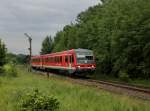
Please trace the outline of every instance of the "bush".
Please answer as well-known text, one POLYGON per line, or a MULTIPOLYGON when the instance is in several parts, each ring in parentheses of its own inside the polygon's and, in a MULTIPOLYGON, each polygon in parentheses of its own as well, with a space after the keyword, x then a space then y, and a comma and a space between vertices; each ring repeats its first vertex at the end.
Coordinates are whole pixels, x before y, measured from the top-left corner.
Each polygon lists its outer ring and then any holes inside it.
POLYGON ((12 77, 17 77, 17 70, 15 66, 16 65, 10 64, 6 64, 4 67, 5 73, 7 76, 12 77))
POLYGON ((0 76, 3 75, 4 75, 4 68, 2 67, 0 67, 0 76))
POLYGON ((130 79, 128 74, 124 71, 120 71, 118 76, 120 80, 121 80, 125 82, 129 82, 130 79))
POLYGON ((59 107, 59 101, 58 103, 57 99, 54 98, 47 95, 42 95, 37 89, 32 92, 27 94, 26 94, 24 98, 22 99, 21 103, 20 107, 21 105, 21 111, 54 111, 58 109, 59 107))
POLYGON ((1 79, 0 78, 0 87, 2 83, 1 79))

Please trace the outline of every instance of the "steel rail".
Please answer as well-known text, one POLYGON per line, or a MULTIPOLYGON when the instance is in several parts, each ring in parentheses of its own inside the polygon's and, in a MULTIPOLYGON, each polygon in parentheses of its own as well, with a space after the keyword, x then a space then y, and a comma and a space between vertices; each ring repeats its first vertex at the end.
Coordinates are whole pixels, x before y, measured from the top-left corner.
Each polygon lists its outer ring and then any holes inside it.
POLYGON ((138 86, 133 85, 135 86, 132 85, 129 85, 121 83, 116 83, 118 82, 113 83, 115 82, 110 82, 98 80, 87 79, 87 81, 92 82, 103 84, 110 85, 116 87, 123 88, 135 91, 146 93, 150 95, 150 89, 143 87, 143 89, 140 85, 140 87, 138 86))

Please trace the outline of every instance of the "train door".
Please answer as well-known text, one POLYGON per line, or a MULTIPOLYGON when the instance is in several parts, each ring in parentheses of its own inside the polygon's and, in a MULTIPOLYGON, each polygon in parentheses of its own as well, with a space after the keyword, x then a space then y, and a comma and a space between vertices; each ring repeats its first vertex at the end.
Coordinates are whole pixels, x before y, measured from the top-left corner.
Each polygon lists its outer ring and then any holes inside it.
POLYGON ((68 67, 69 63, 69 59, 68 55, 65 55, 65 67, 68 67))
POLYGON ((72 53, 70 56, 69 54, 69 66, 70 68, 74 66, 74 58, 72 53))
POLYGON ((74 65, 74 59, 73 54, 69 54, 71 55, 66 55, 65 58, 65 66, 69 68, 72 68, 74 65))

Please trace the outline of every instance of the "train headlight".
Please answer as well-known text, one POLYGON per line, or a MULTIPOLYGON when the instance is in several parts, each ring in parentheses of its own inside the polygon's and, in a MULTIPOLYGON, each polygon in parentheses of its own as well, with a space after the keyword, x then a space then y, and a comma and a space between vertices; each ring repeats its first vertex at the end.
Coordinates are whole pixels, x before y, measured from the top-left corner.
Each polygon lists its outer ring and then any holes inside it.
POLYGON ((80 68, 80 66, 77 67, 80 68))
POLYGON ((92 67, 93 68, 94 68, 93 64, 92 67))

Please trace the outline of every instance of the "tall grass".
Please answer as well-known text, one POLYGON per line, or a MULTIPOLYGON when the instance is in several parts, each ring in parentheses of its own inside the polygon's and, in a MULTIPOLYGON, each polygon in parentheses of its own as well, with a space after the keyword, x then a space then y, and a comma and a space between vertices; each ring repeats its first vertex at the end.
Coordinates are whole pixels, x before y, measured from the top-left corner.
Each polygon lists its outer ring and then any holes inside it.
POLYGON ((58 80, 54 77, 51 77, 48 79, 42 76, 33 73, 29 73, 25 70, 22 68, 18 70, 18 77, 16 78, 12 78, 0 77, 1 84, 0 87, 0 111, 17 111, 19 110, 18 106, 21 96, 25 93, 36 88, 38 88, 40 92, 53 96, 59 100, 60 104, 60 111, 150 111, 150 102, 148 102, 131 98, 126 96, 113 94, 110 93, 102 90, 98 90, 98 89, 85 86, 83 86, 71 83, 64 79, 62 80, 58 80))

